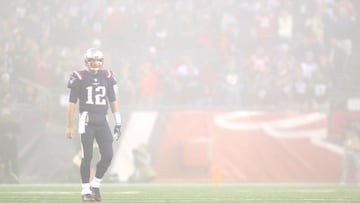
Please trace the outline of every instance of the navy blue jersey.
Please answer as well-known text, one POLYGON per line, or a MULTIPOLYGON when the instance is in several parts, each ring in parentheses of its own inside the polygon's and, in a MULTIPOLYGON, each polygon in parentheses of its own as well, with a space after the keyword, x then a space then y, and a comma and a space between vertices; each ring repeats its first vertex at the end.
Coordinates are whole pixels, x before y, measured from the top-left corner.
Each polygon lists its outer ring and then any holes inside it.
POLYGON ((70 94, 69 101, 76 104, 79 100, 79 111, 82 112, 86 111, 90 113, 106 114, 108 110, 108 102, 112 102, 116 100, 116 98, 114 86, 116 82, 111 71, 107 70, 99 70, 97 74, 92 74, 86 70, 79 71, 74 71, 71 76, 68 82, 67 87, 71 89, 70 94))

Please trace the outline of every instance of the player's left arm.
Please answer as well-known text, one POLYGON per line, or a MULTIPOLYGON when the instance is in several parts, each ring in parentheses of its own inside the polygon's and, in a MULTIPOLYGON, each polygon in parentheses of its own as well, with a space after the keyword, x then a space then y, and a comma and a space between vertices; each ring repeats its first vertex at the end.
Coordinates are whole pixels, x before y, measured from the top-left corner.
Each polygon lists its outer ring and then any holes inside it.
POLYGON ((110 103, 110 107, 113 114, 115 123, 114 132, 114 139, 117 140, 118 140, 121 135, 121 117, 119 107, 117 100, 117 93, 116 95, 117 90, 116 81, 112 78, 109 80, 112 82, 112 86, 111 84, 108 91, 108 95, 110 103))
POLYGON ((111 102, 110 101, 110 105, 112 113, 120 112, 119 111, 119 106, 117 101, 116 100, 111 102))

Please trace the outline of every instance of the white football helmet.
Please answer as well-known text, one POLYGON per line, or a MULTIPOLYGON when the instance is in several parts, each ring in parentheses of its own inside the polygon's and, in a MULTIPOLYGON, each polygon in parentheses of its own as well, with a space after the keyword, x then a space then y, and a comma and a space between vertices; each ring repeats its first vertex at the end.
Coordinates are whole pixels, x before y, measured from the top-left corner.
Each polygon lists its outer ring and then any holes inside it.
POLYGON ((103 53, 99 50, 95 48, 90 48, 85 52, 85 56, 84 58, 85 64, 89 71, 96 73, 99 69, 103 67, 104 62, 103 53))

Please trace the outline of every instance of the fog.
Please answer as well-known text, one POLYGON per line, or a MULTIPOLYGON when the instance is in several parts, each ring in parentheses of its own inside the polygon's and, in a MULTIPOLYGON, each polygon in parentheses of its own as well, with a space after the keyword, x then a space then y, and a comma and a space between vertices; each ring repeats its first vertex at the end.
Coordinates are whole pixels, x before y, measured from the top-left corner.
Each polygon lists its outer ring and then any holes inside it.
MULTIPOLYGON (((114 142, 115 157, 106 176, 107 182, 127 182, 134 170, 132 151, 139 146, 144 147, 151 157, 151 167, 154 171, 154 182, 340 182, 343 169, 343 156, 347 150, 343 143, 346 132, 353 130, 357 133, 359 129, 349 127, 347 123, 356 123, 360 117, 359 64, 359 2, 348 0, 309 1, 249 0, 160 0, 154 1, 116 0, 36 1, 15 0, 2 4, 0 15, 1 126, 2 137, 1 162, 15 161, 10 167, 18 182, 78 182, 81 156, 80 142, 78 134, 72 141, 66 138, 66 116, 69 90, 66 85, 72 71, 84 69, 84 52, 91 47, 99 48, 105 55, 104 69, 112 70, 118 82, 118 99, 123 122, 123 134, 119 142, 114 142)), ((0 175, 0 182, 12 182, 14 177, 7 177, 5 168, 5 175, 0 175)), ((112 128, 114 119, 108 116, 112 128)), ((98 157, 94 156, 94 166, 98 157)))

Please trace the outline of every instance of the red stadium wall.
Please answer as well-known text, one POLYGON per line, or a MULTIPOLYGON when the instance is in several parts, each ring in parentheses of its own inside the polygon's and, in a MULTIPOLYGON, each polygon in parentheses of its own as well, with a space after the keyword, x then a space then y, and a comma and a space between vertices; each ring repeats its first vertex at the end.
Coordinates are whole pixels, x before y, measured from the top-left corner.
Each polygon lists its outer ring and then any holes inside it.
MULTIPOLYGON (((341 135, 340 126, 345 119, 360 119, 360 114, 355 112, 334 112, 330 116, 318 113, 274 112, 255 112, 193 111, 170 111, 160 112, 148 143, 152 147, 153 163, 157 174, 156 181, 162 181, 207 182, 220 180, 224 182, 338 182, 341 168, 342 149, 331 141, 340 139, 341 135)), ((79 152, 79 138, 77 135, 71 143, 64 137, 63 128, 65 112, 55 118, 59 120, 51 119, 46 109, 35 114, 33 109, 21 111, 20 121, 23 133, 17 137, 19 174, 21 182, 72 181, 79 182, 78 166, 72 162, 79 152), (38 122, 27 122, 34 119, 38 122)), ((125 138, 133 139, 143 135, 134 135, 127 134, 130 124, 126 123, 124 130, 123 142, 125 138)), ((127 116, 133 112, 130 108, 124 115, 125 121, 130 122, 127 116)), ((121 162, 119 166, 119 171, 123 172, 125 165, 121 162)), ((129 145, 117 147, 124 150, 128 149, 129 145)), ((120 151, 121 156, 127 154, 120 151)), ((116 165, 115 159, 112 165, 116 165)), ((131 159, 128 164, 132 164, 131 159)))
POLYGON ((345 121, 346 122, 348 120, 360 120, 360 113, 355 111, 351 112, 347 111, 339 111, 337 112, 332 112, 329 117, 328 120, 328 136, 333 139, 339 139, 341 136, 341 127, 345 121))
POLYGON ((292 112, 288 113, 270 112, 230 112, 186 111, 172 113, 167 121, 165 131, 158 149, 154 156, 154 166, 158 174, 157 181, 202 181, 206 182, 218 179, 225 182, 338 182, 341 169, 341 148, 327 140, 327 129, 328 119, 325 114, 317 113, 300 113, 292 112))

